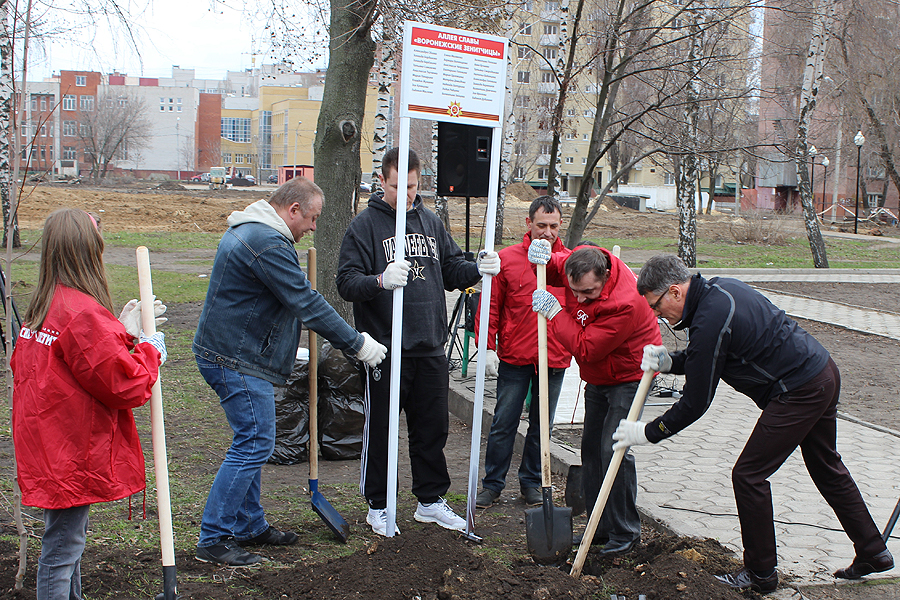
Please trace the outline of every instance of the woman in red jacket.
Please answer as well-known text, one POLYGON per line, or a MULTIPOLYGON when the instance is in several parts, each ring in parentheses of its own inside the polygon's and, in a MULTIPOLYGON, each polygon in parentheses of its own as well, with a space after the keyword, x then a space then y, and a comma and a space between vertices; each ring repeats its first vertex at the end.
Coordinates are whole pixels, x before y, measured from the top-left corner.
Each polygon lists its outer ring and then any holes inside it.
MULTIPOLYGON (((92 217, 83 211, 65 208, 54 211, 45 222, 38 284, 29 306, 10 363, 14 376, 12 421, 18 480, 24 505, 43 508, 45 526, 37 575, 37 600, 81 598, 80 563, 85 544, 90 503, 119 500, 145 488, 144 459, 131 409, 147 403, 166 353, 162 332, 145 337, 141 331, 139 302, 128 302, 117 321, 114 315, 102 257, 104 242, 92 217)), ((157 303, 157 317, 166 308, 157 303)))

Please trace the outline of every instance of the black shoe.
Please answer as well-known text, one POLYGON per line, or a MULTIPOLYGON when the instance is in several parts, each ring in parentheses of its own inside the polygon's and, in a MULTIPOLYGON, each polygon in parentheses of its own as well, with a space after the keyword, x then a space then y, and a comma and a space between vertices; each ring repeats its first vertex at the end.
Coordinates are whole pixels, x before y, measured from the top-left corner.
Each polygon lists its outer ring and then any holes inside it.
POLYGON ((248 552, 237 545, 233 539, 227 539, 208 547, 197 547, 195 558, 202 562, 221 564, 233 567, 244 567, 257 564, 265 560, 261 556, 248 552))
MULTIPOLYGON (((599 536, 595 532, 595 535, 591 542, 592 550, 595 548, 600 547, 608 543, 608 538, 599 536)), ((580 547, 584 536, 584 532, 573 535, 573 547, 580 547)))
POLYGON ((764 593, 775 591, 778 585, 778 577, 777 572, 773 572, 770 576, 764 578, 758 576, 746 567, 742 567, 741 569, 735 572, 721 576, 715 576, 719 581, 732 588, 741 590, 748 589, 759 592, 764 593))
POLYGON ((500 492, 488 488, 484 488, 476 495, 475 502, 476 508, 488 508, 499 498, 500 492))
POLYGON ((894 567, 894 561, 890 552, 887 549, 871 558, 862 559, 857 556, 849 567, 840 569, 834 573, 834 577, 846 579, 858 579, 875 572, 881 572, 889 570, 894 567))
POLYGON ((522 488, 521 493, 526 505, 533 506, 542 504, 542 492, 540 488, 535 487, 533 488, 522 488))
POLYGON ((640 537, 626 542, 611 541, 604 545, 599 554, 607 557, 627 553, 633 550, 637 546, 640 541, 640 537))
POLYGON ((239 540, 238 543, 241 546, 266 545, 291 545, 296 543, 299 538, 294 532, 288 531, 281 531, 269 525, 269 528, 261 534, 252 538, 245 540, 239 540))

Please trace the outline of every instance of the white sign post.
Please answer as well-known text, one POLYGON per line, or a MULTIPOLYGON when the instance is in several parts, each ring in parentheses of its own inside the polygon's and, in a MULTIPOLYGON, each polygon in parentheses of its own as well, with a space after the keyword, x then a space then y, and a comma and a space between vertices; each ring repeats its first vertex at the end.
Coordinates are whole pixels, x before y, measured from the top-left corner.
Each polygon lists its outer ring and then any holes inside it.
MULTIPOLYGON (((395 232, 395 261, 403 260, 405 253, 406 213, 399 208, 406 203, 405 186, 408 163, 410 118, 415 118, 493 127, 485 244, 485 250, 493 251, 499 178, 502 117, 505 100, 508 42, 506 38, 410 21, 405 21, 403 37, 403 68, 401 74, 397 218, 395 232)), ((387 486, 386 535, 391 538, 395 532, 399 431, 399 387, 402 346, 403 286, 393 292, 387 486)), ((478 540, 474 533, 474 502, 478 475, 489 311, 492 276, 485 276, 482 283, 481 307, 468 495, 466 536, 478 540)))

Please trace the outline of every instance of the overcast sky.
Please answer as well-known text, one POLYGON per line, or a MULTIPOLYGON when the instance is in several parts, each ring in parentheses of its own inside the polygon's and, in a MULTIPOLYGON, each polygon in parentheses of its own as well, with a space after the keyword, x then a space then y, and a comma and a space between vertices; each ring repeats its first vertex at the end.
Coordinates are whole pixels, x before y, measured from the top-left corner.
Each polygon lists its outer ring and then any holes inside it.
MULTIPOLYGON (((253 53, 265 52, 265 31, 261 16, 253 17, 242 12, 243 2, 237 1, 230 7, 217 0, 153 0, 148 3, 137 2, 135 23, 138 27, 137 45, 140 49, 140 56, 126 43, 120 27, 104 25, 94 28, 84 28, 73 36, 62 36, 49 43, 42 52, 40 48, 32 49, 28 80, 39 80, 61 70, 92 70, 107 73, 117 71, 133 76, 160 77, 171 76, 173 65, 195 70, 198 78, 223 79, 227 70, 240 70, 251 67, 253 53), (80 44, 67 43, 64 38, 80 37, 80 44)), ((256 56, 256 65, 274 62, 267 53, 256 56)))

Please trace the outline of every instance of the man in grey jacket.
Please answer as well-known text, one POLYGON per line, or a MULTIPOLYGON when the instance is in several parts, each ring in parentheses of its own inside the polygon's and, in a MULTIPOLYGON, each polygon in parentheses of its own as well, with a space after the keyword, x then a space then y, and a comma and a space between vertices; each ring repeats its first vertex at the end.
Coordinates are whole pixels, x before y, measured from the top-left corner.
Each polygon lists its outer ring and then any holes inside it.
POLYGON ((268 201, 260 200, 228 217, 229 227, 218 246, 206 298, 192 346, 200 372, 218 396, 235 436, 213 483, 203 515, 196 559, 236 567, 254 565, 263 559, 240 546, 271 544, 277 545, 294 544, 298 538, 294 532, 278 530, 268 524, 260 500, 261 469, 274 450, 275 434, 274 385, 284 383, 292 370, 300 337, 301 323, 328 339, 334 346, 374 368, 385 356, 387 349, 368 334, 355 331, 310 285, 301 267, 294 245, 306 233, 314 230, 324 201, 320 187, 300 176, 282 185, 268 201))

